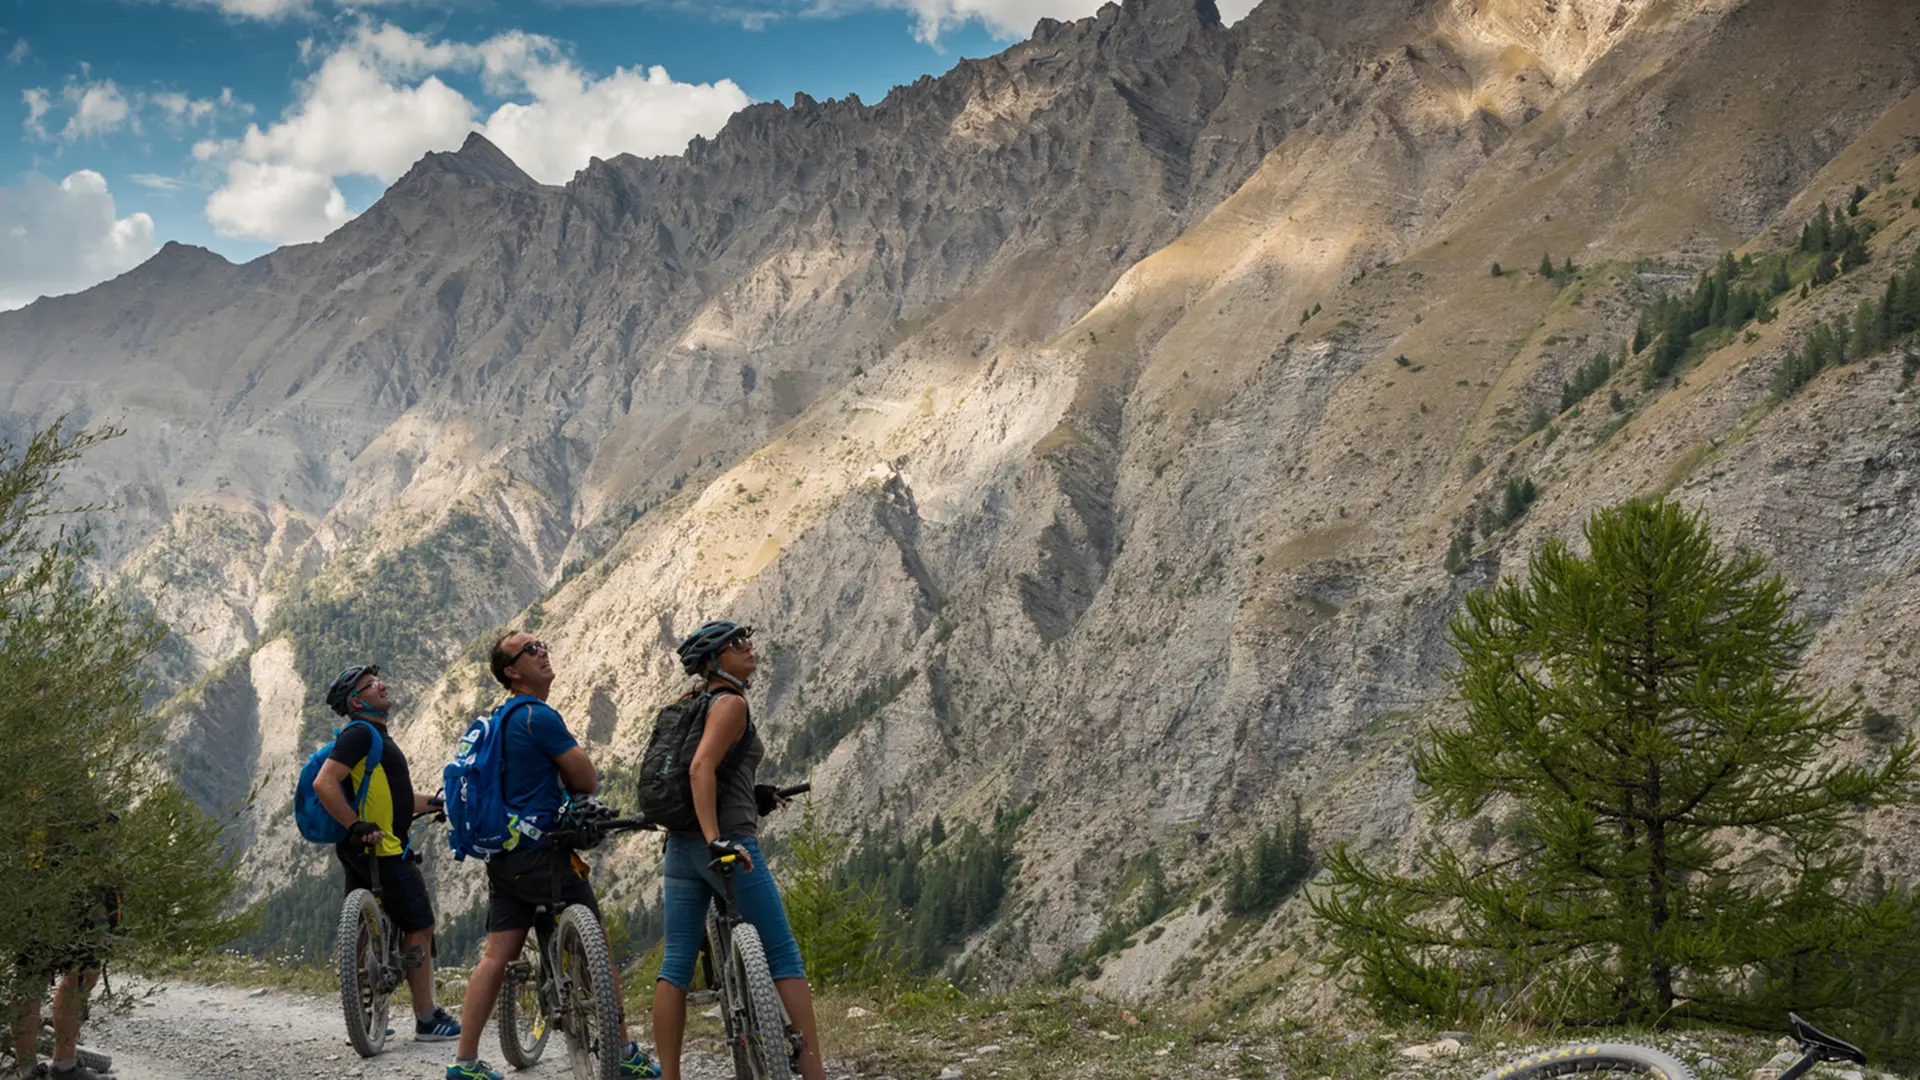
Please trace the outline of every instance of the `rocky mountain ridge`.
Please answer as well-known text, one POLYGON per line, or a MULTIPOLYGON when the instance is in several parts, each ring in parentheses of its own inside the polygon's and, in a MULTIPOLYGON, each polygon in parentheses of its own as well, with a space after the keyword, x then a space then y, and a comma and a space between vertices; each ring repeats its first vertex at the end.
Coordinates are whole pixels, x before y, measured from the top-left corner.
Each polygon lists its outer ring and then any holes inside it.
MULTIPOLYGON (((1032 798, 1012 894, 993 929, 969 941, 974 970, 1006 978, 1047 966, 1095 936, 1135 860, 1153 851, 1190 900, 1100 976, 1118 991, 1151 994, 1210 956, 1222 976, 1279 993, 1305 962, 1283 927, 1236 928, 1199 900, 1221 859, 1302 796, 1323 836, 1391 846, 1418 835, 1405 740, 1444 708, 1445 622, 1462 592, 1517 568, 1540 537, 1572 534, 1589 506, 1663 489, 1712 508, 1721 534, 1765 552, 1802 588, 1821 680, 1886 696, 1916 672, 1891 639, 1913 618, 1912 402, 1894 361, 1825 376, 1791 402, 1769 404, 1768 377, 1782 353, 1913 248, 1920 10, 1896 1, 1268 1, 1229 29, 1208 0, 1131 0, 866 104, 853 100, 752 106, 680 158, 597 160, 563 187, 538 186, 485 140, 424 159, 367 212, 328 238, 239 266, 175 245, 116 282, 0 316, 0 378, 13 431, 63 411, 131 429, 75 486, 122 502, 107 549, 193 637, 173 724, 193 782, 216 804, 289 769, 313 732, 312 682, 344 654, 388 658, 411 698, 400 737, 430 761, 491 692, 470 647, 488 626, 535 615, 564 669, 557 701, 599 753, 631 753, 675 675, 666 644, 721 611, 765 626, 772 650, 755 709, 777 752, 799 730, 837 732, 811 766, 825 810, 849 824, 979 821, 1032 798), (1690 280, 1726 248, 1777 249, 1824 198, 1840 206, 1857 183, 1873 189, 1874 261, 1668 381, 1615 377, 1624 405, 1554 416, 1552 441, 1525 423, 1596 350, 1615 351, 1656 289, 1690 280), (1480 542, 1463 574, 1442 566, 1450 538, 1520 476, 1542 491, 1526 517, 1480 542), (1521 273, 1544 253, 1578 264, 1565 278, 1521 273)), ((252 864, 261 882, 313 862, 270 797, 251 819, 252 864)), ((635 848, 614 861, 638 897, 651 855, 635 848)), ((457 910, 473 883, 445 874, 442 901, 457 910)))

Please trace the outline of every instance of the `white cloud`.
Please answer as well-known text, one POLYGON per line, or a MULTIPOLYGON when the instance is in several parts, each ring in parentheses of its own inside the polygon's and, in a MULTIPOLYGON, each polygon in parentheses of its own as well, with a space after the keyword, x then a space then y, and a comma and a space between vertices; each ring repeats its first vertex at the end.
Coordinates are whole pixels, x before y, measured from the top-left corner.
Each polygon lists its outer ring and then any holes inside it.
POLYGON ((731 81, 700 85, 675 82, 663 68, 625 69, 597 78, 581 71, 552 39, 514 30, 475 44, 439 41, 388 25, 361 25, 352 36, 321 56, 318 68, 301 89, 296 103, 280 121, 265 127, 254 124, 238 139, 204 140, 193 148, 197 160, 226 166, 228 181, 207 203, 208 217, 223 235, 287 242, 315 240, 350 217, 336 180, 359 175, 390 184, 428 151, 456 149, 475 129, 484 133, 538 181, 560 184, 595 156, 678 153, 696 134, 711 134, 750 99, 731 81), (478 74, 488 94, 509 99, 481 121, 479 107, 439 76, 452 73, 478 74))
MULTIPOLYGON (((943 34, 975 22, 1005 41, 1025 38, 1041 18, 1069 20, 1092 16, 1108 0, 556 0, 562 3, 587 5, 608 4, 637 4, 717 17, 755 29, 784 18, 832 18, 858 11, 879 9, 906 11, 914 16, 914 38, 935 45, 943 34)), ((1260 0, 1217 0, 1224 23, 1235 23, 1254 7, 1260 0)))
POLYGON ((158 174, 146 173, 138 173, 131 176, 133 182, 150 189, 165 192, 171 192, 179 190, 186 186, 184 181, 178 178, 158 174))
POLYGON ((62 139, 70 142, 83 138, 101 136, 117 131, 126 126, 131 110, 127 99, 111 79, 89 85, 70 84, 65 94, 72 107, 72 114, 61 134, 62 139))
POLYGON ((23 38, 17 40, 9 50, 6 58, 9 66, 21 66, 31 54, 31 48, 29 42, 23 38))
POLYGON ((205 213, 218 232, 225 236, 264 238, 282 242, 307 242, 322 238, 350 219, 343 195, 328 175, 294 165, 237 160, 228 164, 226 183, 209 198, 205 213))
MULTIPOLYGON (((45 88, 26 89, 22 96, 27 109, 26 130, 38 140, 58 139, 70 143, 89 138, 103 138, 127 128, 140 133, 142 113, 155 112, 175 129, 193 126, 219 117, 250 115, 253 107, 235 99, 230 89, 224 89, 217 98, 198 99, 177 91, 125 92, 112 80, 89 81, 70 78, 57 95, 45 88), (65 114, 66 120, 55 136, 46 120, 55 113, 65 114)), ((81 64, 82 73, 88 72, 88 65, 81 64)))
POLYGON ((30 88, 22 91, 22 97, 27 109, 28 114, 24 124, 27 130, 39 138, 44 139, 49 137, 43 122, 51 107, 50 97, 46 89, 30 88))
POLYGON ((119 217, 105 178, 95 172, 81 169, 57 184, 45 177, 31 174, 23 185, 0 187, 0 309, 19 307, 43 295, 56 295, 81 289, 132 268, 155 251, 153 222, 145 212, 119 217))

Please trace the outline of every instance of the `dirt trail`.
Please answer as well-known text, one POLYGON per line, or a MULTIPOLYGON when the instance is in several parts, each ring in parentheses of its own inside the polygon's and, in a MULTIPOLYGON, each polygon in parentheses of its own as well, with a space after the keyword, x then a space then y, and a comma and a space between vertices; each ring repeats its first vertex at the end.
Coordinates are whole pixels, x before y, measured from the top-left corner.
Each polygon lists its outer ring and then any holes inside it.
MULTIPOLYGON (((395 1008, 396 1035, 384 1053, 370 1060, 360 1058, 347 1042, 338 1000, 299 993, 180 983, 159 984, 132 981, 128 988, 143 998, 130 1011, 103 1017, 83 1032, 82 1043, 112 1053, 116 1080, 306 1080, 310 1078, 397 1077, 438 1080, 453 1057, 453 1043, 415 1043, 405 1025, 404 1007, 395 1008)), ((519 1073, 503 1067, 492 1024, 482 1039, 481 1056, 509 1076, 558 1080, 569 1075, 562 1044, 556 1038, 536 1068, 519 1073)), ((684 1075, 689 1080, 726 1080, 731 1074, 717 1054, 696 1044, 686 1058, 684 1075)))

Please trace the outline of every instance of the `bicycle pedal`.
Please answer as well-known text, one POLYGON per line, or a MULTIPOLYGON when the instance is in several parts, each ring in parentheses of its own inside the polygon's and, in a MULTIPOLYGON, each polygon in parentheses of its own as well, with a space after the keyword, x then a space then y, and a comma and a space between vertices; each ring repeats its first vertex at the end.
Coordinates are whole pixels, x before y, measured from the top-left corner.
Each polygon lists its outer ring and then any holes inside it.
POLYGON ((713 990, 691 991, 687 996, 687 1002, 688 1006, 712 1004, 718 1002, 718 992, 713 990))

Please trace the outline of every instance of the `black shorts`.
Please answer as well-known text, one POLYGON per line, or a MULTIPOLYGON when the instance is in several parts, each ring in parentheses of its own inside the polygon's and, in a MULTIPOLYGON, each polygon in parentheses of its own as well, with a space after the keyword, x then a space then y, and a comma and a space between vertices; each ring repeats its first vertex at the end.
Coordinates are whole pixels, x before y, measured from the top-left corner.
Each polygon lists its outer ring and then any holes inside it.
MULTIPOLYGON (((403 856, 382 856, 377 859, 381 881, 381 902, 388 915, 404 934, 433 928, 435 921, 431 898, 420 867, 403 856)), ((343 844, 335 850, 346 873, 346 888, 349 894, 356 889, 371 888, 364 849, 353 850, 343 844)))
MULTIPOLYGON (((489 888, 487 929, 490 933, 525 929, 551 925, 552 912, 538 913, 537 908, 553 906, 553 852, 544 847, 520 848, 491 856, 486 863, 489 888)), ((586 875, 585 864, 572 855, 561 854, 560 898, 566 903, 584 905, 598 917, 600 913, 592 886, 586 875)))
POLYGON ((65 973, 102 969, 111 937, 121 926, 122 896, 116 889, 97 887, 91 890, 87 900, 75 906, 71 924, 74 931, 72 939, 63 943, 39 943, 28 947, 15 956, 16 971, 26 977, 49 981, 65 973))

